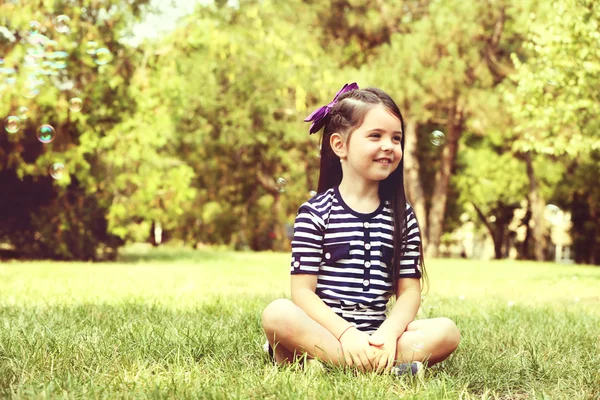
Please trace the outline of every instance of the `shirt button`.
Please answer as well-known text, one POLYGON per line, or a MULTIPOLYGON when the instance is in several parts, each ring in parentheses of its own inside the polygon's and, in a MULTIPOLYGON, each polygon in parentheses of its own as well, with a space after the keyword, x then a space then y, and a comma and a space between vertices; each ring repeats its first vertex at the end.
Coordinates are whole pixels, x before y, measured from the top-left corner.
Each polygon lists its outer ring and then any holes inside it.
POLYGON ((363 286, 365 286, 365 287, 369 285, 369 283, 370 283, 368 279, 364 279, 366 280, 363 280, 363 286))
POLYGON ((295 261, 293 265, 294 265, 294 267, 298 268, 300 266, 300 262, 299 261, 295 261))
POLYGON ((364 222, 363 226, 366 228, 369 228, 370 225, 369 222, 364 222))
POLYGON ((366 268, 370 268, 371 264, 371 263, 370 261, 366 261, 364 265, 365 265, 366 268))
POLYGON ((370 250, 371 249, 371 245, 368 243, 366 244, 365 245, 365 249, 370 250))
POLYGON ((326 259, 330 259, 331 258, 331 254, 330 253, 326 253, 325 256, 326 259))

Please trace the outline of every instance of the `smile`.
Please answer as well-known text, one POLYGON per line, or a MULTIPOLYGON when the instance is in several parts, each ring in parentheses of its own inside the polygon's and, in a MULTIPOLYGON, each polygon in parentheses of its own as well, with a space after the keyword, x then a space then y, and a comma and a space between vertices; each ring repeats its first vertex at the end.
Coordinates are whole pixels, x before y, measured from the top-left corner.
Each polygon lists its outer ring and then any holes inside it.
POLYGON ((388 158, 382 158, 374 160, 375 162, 383 164, 391 164, 392 162, 392 160, 388 158))

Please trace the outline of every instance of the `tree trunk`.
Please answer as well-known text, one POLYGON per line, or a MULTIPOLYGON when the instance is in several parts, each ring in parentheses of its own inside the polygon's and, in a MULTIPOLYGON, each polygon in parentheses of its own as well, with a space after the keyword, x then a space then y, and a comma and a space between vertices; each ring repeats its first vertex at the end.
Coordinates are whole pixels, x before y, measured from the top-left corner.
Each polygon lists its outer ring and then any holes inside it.
POLYGON ((407 119, 405 126, 404 161, 405 182, 406 194, 410 203, 415 211, 421 233, 422 243, 422 248, 427 249, 427 217, 425 203, 425 197, 420 178, 420 164, 417 155, 417 123, 412 119, 407 119))
POLYGON ((537 182, 534 172, 532 158, 530 153, 524 153, 523 158, 526 164, 527 173, 529 180, 529 191, 528 196, 532 214, 532 233, 534 244, 534 256, 536 261, 543 261, 544 259, 545 242, 544 231, 544 201, 539 194, 537 182))
POLYGON ((259 170, 257 170, 257 180, 260 185, 273 196, 273 201, 272 210, 274 221, 273 231, 274 237, 272 249, 276 251, 280 251, 287 250, 289 247, 287 239, 284 210, 281 204, 281 194, 277 186, 275 181, 266 174, 259 170))
POLYGON ((428 257, 433 258, 438 256, 440 242, 443 231, 443 224, 445 213, 449 183, 458 148, 458 142, 462 133, 463 117, 463 111, 461 106, 455 106, 454 110, 450 113, 448 126, 447 139, 446 144, 442 152, 440 169, 436 172, 434 190, 432 196, 432 205, 429 213, 428 234, 428 245, 426 253, 428 257))
POLYGON ((504 238, 503 225, 500 225, 500 228, 497 224, 495 229, 480 209, 475 203, 471 202, 471 203, 475 209, 477 214, 486 227, 493 241, 494 245, 495 259, 502 259, 502 246, 504 238))

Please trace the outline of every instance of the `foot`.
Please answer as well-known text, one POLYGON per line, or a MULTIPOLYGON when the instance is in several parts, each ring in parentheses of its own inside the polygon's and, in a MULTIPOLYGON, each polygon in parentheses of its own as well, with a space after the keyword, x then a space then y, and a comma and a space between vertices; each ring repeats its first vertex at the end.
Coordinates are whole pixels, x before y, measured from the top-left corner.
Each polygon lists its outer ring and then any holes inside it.
POLYGON ((399 364, 392 368, 391 372, 393 375, 400 376, 406 375, 422 377, 424 373, 425 368, 422 363, 417 361, 412 362, 399 364))

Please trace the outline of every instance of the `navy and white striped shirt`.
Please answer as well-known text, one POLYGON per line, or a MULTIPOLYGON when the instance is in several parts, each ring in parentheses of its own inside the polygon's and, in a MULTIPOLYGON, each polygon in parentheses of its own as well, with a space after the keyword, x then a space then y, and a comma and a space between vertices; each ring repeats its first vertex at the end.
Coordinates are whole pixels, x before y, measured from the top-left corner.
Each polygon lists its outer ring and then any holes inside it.
MULTIPOLYGON (((389 268, 393 254, 393 229, 392 212, 388 201, 382 201, 378 209, 369 214, 358 213, 350 208, 342 199, 337 186, 315 196, 300 207, 295 221, 292 247, 291 274, 318 274, 316 293, 332 310, 361 330, 367 332, 374 332, 385 319, 386 304, 393 293, 392 275, 389 268)), ((407 204, 406 221, 407 244, 400 261, 398 277, 421 278, 419 229, 413 209, 407 204)))

